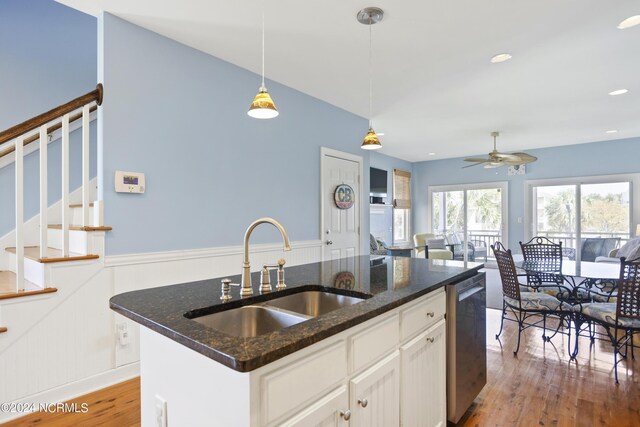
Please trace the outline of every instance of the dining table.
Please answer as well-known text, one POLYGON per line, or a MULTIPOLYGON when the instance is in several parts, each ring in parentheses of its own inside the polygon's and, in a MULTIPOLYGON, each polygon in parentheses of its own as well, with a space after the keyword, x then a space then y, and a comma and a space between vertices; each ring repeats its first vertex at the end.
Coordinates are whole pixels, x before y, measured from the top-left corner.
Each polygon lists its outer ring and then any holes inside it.
POLYGON ((547 262, 538 262, 534 260, 525 260, 518 263, 518 267, 524 271, 528 276, 534 276, 540 274, 557 278, 556 284, 544 286, 551 289, 558 287, 557 297, 570 303, 599 302, 609 302, 614 297, 620 275, 620 264, 616 263, 583 261, 563 260, 560 265, 552 266, 547 262))

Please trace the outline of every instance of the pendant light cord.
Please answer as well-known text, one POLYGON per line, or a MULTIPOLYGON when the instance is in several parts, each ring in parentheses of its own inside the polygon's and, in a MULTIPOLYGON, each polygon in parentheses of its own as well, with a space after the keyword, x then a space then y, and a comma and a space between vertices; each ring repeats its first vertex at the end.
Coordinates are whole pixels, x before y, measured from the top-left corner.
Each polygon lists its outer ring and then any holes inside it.
POLYGON ((372 50, 372 26, 373 24, 371 15, 369 15, 369 75, 369 128, 372 129, 372 116, 373 94, 373 73, 372 50))
POLYGON ((262 84, 261 89, 265 89, 265 0, 263 0, 262 3, 262 84))

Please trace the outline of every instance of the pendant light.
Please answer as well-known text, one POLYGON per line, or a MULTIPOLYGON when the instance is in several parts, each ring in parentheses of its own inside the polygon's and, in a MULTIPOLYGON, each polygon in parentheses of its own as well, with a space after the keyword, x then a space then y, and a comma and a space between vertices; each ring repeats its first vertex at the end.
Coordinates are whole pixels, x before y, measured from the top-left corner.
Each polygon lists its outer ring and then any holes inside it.
POLYGON ((361 148, 368 150, 374 150, 382 148, 382 146, 372 126, 373 87, 372 38, 372 25, 381 21, 383 17, 384 13, 382 9, 375 7, 368 7, 359 11, 357 15, 357 20, 362 24, 369 26, 369 129, 362 143, 361 148))
POLYGON ((249 116, 258 119, 269 119, 277 117, 279 113, 265 85, 265 11, 264 0, 263 0, 262 7, 262 81, 258 93, 254 99, 247 113, 249 116))

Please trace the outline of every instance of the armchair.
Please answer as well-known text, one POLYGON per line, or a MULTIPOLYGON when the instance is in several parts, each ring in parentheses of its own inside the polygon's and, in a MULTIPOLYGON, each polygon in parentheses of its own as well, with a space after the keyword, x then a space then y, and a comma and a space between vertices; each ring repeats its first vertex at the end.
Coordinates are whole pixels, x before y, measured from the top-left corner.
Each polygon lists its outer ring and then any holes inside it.
POLYGON ((428 258, 433 259, 440 259, 449 260, 453 259, 453 252, 447 249, 443 238, 436 238, 435 234, 427 233, 423 233, 419 234, 415 234, 413 237, 414 244, 417 256, 420 257, 424 256, 425 247, 428 247, 428 258))

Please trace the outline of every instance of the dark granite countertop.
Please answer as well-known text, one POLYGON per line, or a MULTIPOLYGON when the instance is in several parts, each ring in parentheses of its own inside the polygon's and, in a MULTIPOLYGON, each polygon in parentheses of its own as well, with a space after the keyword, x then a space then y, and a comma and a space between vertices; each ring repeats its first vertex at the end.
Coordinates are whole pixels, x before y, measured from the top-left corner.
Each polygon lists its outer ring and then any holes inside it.
MULTIPOLYGON (((224 304, 220 299, 221 291, 220 278, 148 289, 120 294, 111 298, 110 307, 120 314, 237 371, 244 372, 251 371, 388 311, 448 284, 459 282, 475 274, 482 267, 481 263, 421 259, 415 258, 361 256, 331 261, 314 263, 285 268, 287 289, 263 295, 259 293, 259 273, 252 274, 254 296, 242 300, 239 295, 239 287, 232 287, 233 300, 224 304), (185 317, 185 313, 195 310, 205 314, 265 301, 302 290, 327 290, 355 296, 365 294, 370 297, 364 301, 268 334, 249 338, 228 335, 185 317)), ((240 282, 240 275, 230 277, 235 284, 240 282)), ((276 272, 272 271, 272 286, 276 284, 276 272)))

